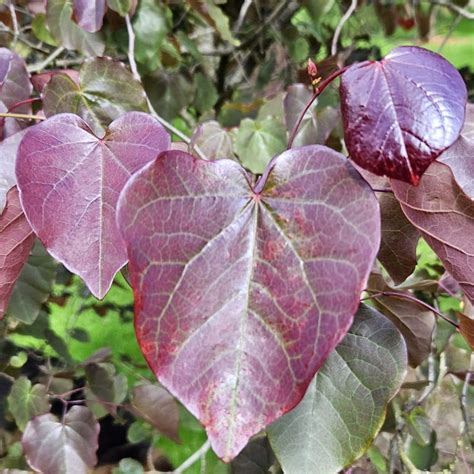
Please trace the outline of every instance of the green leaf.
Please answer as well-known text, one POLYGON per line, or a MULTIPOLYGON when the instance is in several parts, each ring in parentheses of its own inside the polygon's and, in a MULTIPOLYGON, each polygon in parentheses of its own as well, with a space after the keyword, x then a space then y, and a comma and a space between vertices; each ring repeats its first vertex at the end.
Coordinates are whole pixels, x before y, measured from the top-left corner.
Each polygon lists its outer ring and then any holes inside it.
POLYGON ((216 4, 215 0, 204 0, 207 7, 207 12, 210 17, 213 21, 216 29, 219 34, 224 41, 226 41, 235 46, 237 46, 241 43, 236 39, 234 38, 231 32, 229 25, 229 19, 216 4))
POLYGON ((131 458, 123 458, 120 462, 117 468, 112 469, 112 474, 141 474, 145 472, 141 464, 137 461, 131 458))
POLYGON ((160 65, 160 57, 159 53, 161 45, 169 30, 167 18, 167 10, 160 3, 153 0, 142 0, 136 13, 133 20, 133 25, 136 37, 135 48, 135 57, 138 63, 145 65, 150 72, 154 70, 160 65))
POLYGON ((107 6, 112 10, 124 17, 128 14, 131 8, 132 4, 131 0, 107 0, 107 6))
POLYGON ((61 74, 54 75, 44 89, 43 94, 43 109, 47 117, 61 113, 73 113, 82 117, 92 128, 97 134, 101 134, 112 121, 128 111, 147 111, 145 94, 141 83, 133 77, 132 73, 126 68, 124 64, 109 58, 95 58, 84 63, 80 70, 79 85, 68 76, 61 74))
POLYGON ((9 362, 12 367, 19 368, 23 367, 23 365, 27 362, 28 358, 26 352, 22 351, 21 350, 18 354, 11 357, 9 362))
POLYGON ((194 105, 201 114, 211 110, 216 103, 218 99, 218 94, 216 89, 212 81, 208 77, 201 73, 197 73, 194 78, 195 82, 195 90, 194 105))
POLYGON ((421 407, 416 407, 408 414, 407 419, 407 423, 408 429, 410 433, 418 444, 423 447, 430 443, 431 434, 432 430, 429 418, 425 412, 421 407))
POLYGON ((431 467, 436 463, 438 456, 436 445, 437 436, 435 431, 430 432, 430 438, 429 443, 423 446, 417 443, 415 439, 413 439, 409 442, 407 447, 406 454, 413 463, 415 467, 423 471, 430 471, 431 467))
POLYGON ((199 125, 193 133, 192 140, 200 149, 208 159, 212 160, 221 159, 235 159, 233 148, 232 136, 216 121, 207 121, 199 125))
POLYGON ((281 123, 270 117, 258 122, 248 118, 242 120, 236 136, 235 149, 243 165, 254 173, 261 174, 272 157, 280 153, 285 150, 287 137, 285 129, 281 123))
POLYGON ((22 431, 25 429, 26 425, 31 418, 49 412, 50 406, 47 398, 46 387, 40 383, 32 386, 30 380, 22 376, 15 381, 13 385, 10 393, 7 399, 10 411, 14 418, 18 427, 22 431))
POLYGON ((43 13, 38 13, 33 19, 31 24, 32 30, 35 36, 41 41, 49 45, 54 46, 58 46, 58 42, 54 39, 47 25, 46 19, 46 15, 43 13))
POLYGON ((37 240, 25 265, 14 287, 7 312, 12 317, 26 324, 32 324, 38 316, 43 303, 47 300, 51 292, 52 287, 56 272, 57 265, 50 255, 48 254, 39 240, 37 240))
POLYGON ((101 56, 104 52, 105 46, 101 33, 91 33, 87 32, 78 26, 72 19, 73 8, 71 0, 48 0, 47 5, 46 18, 46 22, 52 37, 63 46, 68 49, 77 50, 89 56, 101 56))
POLYGON ((268 432, 271 444, 285 474, 299 474, 303 472, 327 474, 336 473, 351 464, 367 450, 383 423, 386 405, 399 389, 406 371, 407 358, 405 344, 401 335, 392 323, 375 310, 362 305, 355 317, 353 325, 348 334, 330 355, 311 383, 303 399, 297 407, 270 426, 268 432))
POLYGON ((139 443, 150 439, 153 433, 153 430, 150 424, 144 422, 140 420, 135 420, 129 427, 127 431, 127 439, 130 443, 134 444, 135 443, 139 443))

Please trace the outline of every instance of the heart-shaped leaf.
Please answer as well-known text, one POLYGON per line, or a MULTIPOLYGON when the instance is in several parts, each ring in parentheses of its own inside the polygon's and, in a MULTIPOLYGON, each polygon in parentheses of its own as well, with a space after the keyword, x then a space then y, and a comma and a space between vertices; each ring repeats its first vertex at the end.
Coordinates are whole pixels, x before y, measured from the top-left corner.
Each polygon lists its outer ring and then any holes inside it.
POLYGON ((68 473, 87 474, 97 461, 96 452, 98 444, 99 425, 88 408, 81 406, 73 406, 66 414, 61 422, 52 414, 41 415, 31 420, 27 425, 22 440, 23 450, 29 465, 36 471, 51 474, 63 474, 68 473))
POLYGON ((78 82, 68 74, 57 74, 52 77, 45 87, 43 93, 43 107, 45 115, 49 117, 61 113, 73 113, 79 115, 91 126, 95 133, 101 133, 112 121, 128 111, 147 111, 147 107, 145 95, 142 85, 122 63, 108 58, 95 58, 85 62, 80 70, 78 82))
POLYGON ((232 160, 202 161, 180 151, 166 152, 133 176, 121 194, 118 207, 118 221, 128 249, 130 275, 135 297, 135 325, 137 337, 145 357, 163 385, 182 401, 205 426, 215 452, 227 462, 236 456, 252 436, 298 403, 315 373, 349 328, 379 246, 380 222, 377 200, 368 186, 342 155, 322 146, 309 146, 287 151, 276 158, 255 187, 250 186, 251 176, 232 160))
POLYGON ((457 184, 449 167, 437 161, 430 166, 417 188, 393 179, 391 185, 396 197, 401 204, 403 211, 412 224, 420 230, 424 239, 436 253, 443 263, 446 269, 459 283, 468 298, 474 302, 474 238, 474 203, 469 197, 465 195, 457 184))
POLYGON ((211 160, 227 158, 228 159, 234 158, 234 153, 232 139, 231 135, 216 121, 208 121, 199 125, 193 133, 193 141, 200 149, 207 158, 211 160))
POLYGON ((474 104, 467 104, 466 109, 466 119, 460 136, 457 141, 440 156, 439 161, 449 165, 458 184, 469 197, 474 200, 474 104))
MULTIPOLYGON (((26 65, 23 59, 15 53, 5 48, 0 48, 0 112, 4 113, 17 104, 22 101, 29 98, 32 90, 32 87, 26 65)), ((23 128, 18 120, 11 118, 0 118, 0 138, 9 136, 23 128)), ((31 109, 29 104, 23 104, 14 108, 14 112, 26 114, 30 113, 31 109)))
POLYGON ((93 33, 98 31, 101 29, 106 7, 106 0, 73 0, 73 16, 78 25, 85 31, 93 33))
POLYGON ((393 324, 371 307, 361 306, 347 335, 330 355, 310 385, 303 399, 297 407, 272 425, 268 431, 270 441, 285 474, 334 474, 351 464, 365 452, 383 424, 386 405, 399 389, 406 371, 406 346, 400 334, 393 324))
POLYGON ((34 242, 34 235, 23 212, 18 193, 17 188, 13 187, 7 194, 7 203, 3 213, 0 213, 0 319, 2 318, 6 310, 15 284, 27 259, 34 242))
POLYGON ((440 55, 418 47, 404 46, 395 49, 381 61, 366 61, 352 66, 342 75, 340 91, 346 145, 351 158, 362 167, 378 175, 384 175, 416 185, 430 163, 456 140, 463 126, 467 96, 466 87, 458 71, 440 55))
POLYGON ((27 131, 19 147, 16 170, 23 208, 30 224, 49 252, 69 269, 82 277, 94 295, 102 299, 109 289, 115 274, 127 261, 125 248, 115 223, 115 209, 119 193, 131 175, 169 147, 170 138, 161 125, 152 117, 144 113, 129 112, 112 123, 103 138, 96 137, 82 119, 72 114, 59 114, 27 131))

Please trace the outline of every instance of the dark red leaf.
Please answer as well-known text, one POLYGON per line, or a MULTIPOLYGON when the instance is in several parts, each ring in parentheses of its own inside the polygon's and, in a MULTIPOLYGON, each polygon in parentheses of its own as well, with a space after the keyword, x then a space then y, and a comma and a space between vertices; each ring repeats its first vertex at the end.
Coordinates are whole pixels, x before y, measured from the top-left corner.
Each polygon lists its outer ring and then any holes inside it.
POLYGON ((346 144, 351 158, 362 167, 378 175, 384 175, 416 185, 430 163, 456 140, 463 126, 467 94, 466 87, 458 71, 447 61, 437 54, 415 46, 403 46, 395 49, 381 61, 367 61, 352 66, 342 75, 340 91, 346 144))
POLYGON ((367 185, 342 155, 322 146, 308 146, 290 150, 277 156, 254 189, 249 184, 250 176, 232 160, 202 161, 180 151, 168 151, 133 176, 121 194, 117 214, 129 254, 129 268, 135 296, 135 325, 138 340, 145 357, 163 385, 182 401, 205 426, 215 452, 227 462, 235 457, 252 436, 298 403, 315 373, 349 328, 379 246, 380 222, 377 200, 367 185))
MULTIPOLYGON (((4 113, 20 102, 29 98, 32 90, 29 75, 24 60, 16 54, 5 48, 0 48, 0 112, 4 113)), ((15 119, 11 118, 0 118, 0 139, 8 136, 20 130, 24 125, 15 119)), ((15 108, 14 112, 26 114, 30 113, 31 109, 30 104, 24 104, 15 108)))
POLYGON ((28 257, 34 241, 34 235, 23 213, 16 186, 7 193, 7 203, 3 213, 0 213, 0 318, 4 316, 15 283, 28 257))
POLYGON ((82 473, 86 474, 97 462, 96 452, 98 444, 99 425, 88 408, 81 406, 73 406, 61 422, 52 414, 47 414, 35 417, 27 425, 22 440, 23 450, 29 464, 35 471, 49 474, 82 473))
POLYGON ((457 184, 449 167, 436 161, 430 167, 423 177, 418 187, 414 187, 393 179, 391 183, 396 197, 399 201, 406 216, 421 232, 423 237, 440 258, 446 269, 458 282, 468 298, 474 302, 474 226, 474 202, 464 194, 457 184))
POLYGON ((68 76, 72 81, 79 85, 79 72, 75 70, 71 69, 59 69, 57 70, 49 70, 45 72, 41 73, 35 74, 31 77, 31 82, 34 88, 38 93, 42 93, 45 86, 48 84, 52 77, 58 74, 64 74, 68 76))
POLYGON ((94 295, 101 299, 107 293, 116 272, 125 264, 127 259, 124 245, 115 224, 115 208, 119 193, 131 175, 169 146, 170 140, 162 126, 152 117, 143 113, 131 112, 114 121, 103 138, 97 138, 82 119, 72 114, 62 114, 55 116, 27 131, 19 147, 16 170, 23 208, 33 229, 50 253, 70 270, 82 277, 94 295))
POLYGON ((99 31, 102 27, 104 17, 106 8, 106 0, 73 0, 73 16, 78 25, 86 31, 92 33, 99 31))

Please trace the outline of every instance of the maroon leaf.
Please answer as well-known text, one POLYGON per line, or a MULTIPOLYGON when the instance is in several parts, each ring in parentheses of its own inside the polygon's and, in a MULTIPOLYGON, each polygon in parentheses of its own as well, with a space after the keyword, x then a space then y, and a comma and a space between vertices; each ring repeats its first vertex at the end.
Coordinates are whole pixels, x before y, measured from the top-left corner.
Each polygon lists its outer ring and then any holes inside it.
POLYGON ((131 175, 169 146, 169 137, 160 124, 149 115, 137 112, 130 112, 113 122, 103 138, 96 137, 82 119, 72 114, 62 114, 55 116, 27 131, 19 147, 16 170, 23 208, 33 229, 50 253, 70 270, 82 277, 94 295, 101 299, 107 293, 116 272, 125 264, 127 259, 124 245, 115 224, 115 208, 119 193, 131 175))
POLYGON ((10 190, 7 195, 7 203, 3 213, 0 213, 0 318, 2 318, 8 306, 8 303, 15 283, 29 255, 32 246, 34 242, 34 235, 23 213, 16 187, 10 190))
POLYGON ((106 0, 73 0, 73 16, 78 25, 86 31, 92 33, 99 31, 102 27, 106 6, 106 0))
POLYGON ((298 403, 315 373, 349 328, 378 248, 380 236, 378 204, 371 190, 342 155, 322 146, 308 146, 287 151, 276 158, 255 187, 248 185, 252 178, 232 160, 202 161, 180 151, 165 152, 135 175, 128 183, 119 199, 118 220, 128 249, 130 274, 135 296, 135 328, 142 351, 161 382, 204 424, 215 452, 227 462, 236 456, 252 436, 298 403))
POLYGON ((0 143, 0 216, 5 206, 7 193, 16 183, 15 168, 16 158, 18 147, 27 129, 25 129, 10 136, 0 143))
POLYGON ((86 474, 97 462, 96 452, 98 444, 99 425, 88 408, 81 406, 73 406, 61 422, 52 414, 47 414, 35 417, 27 425, 22 440, 23 450, 29 465, 36 471, 51 474, 60 474, 69 473, 86 474))
POLYGON ((174 441, 179 442, 179 436, 178 432, 179 424, 179 411, 177 403, 171 395, 163 388, 157 385, 148 384, 138 386, 133 389, 133 395, 132 406, 135 414, 152 424, 156 429, 174 441))
POLYGON ((458 184, 467 195, 474 200, 474 105, 467 103, 466 110, 466 119, 460 136, 457 141, 440 156, 439 160, 450 167, 458 184))
POLYGON ((351 158, 362 167, 378 175, 384 175, 417 185, 421 176, 432 162, 457 139, 463 125, 467 95, 466 87, 458 71, 440 55, 415 46, 406 46, 395 49, 381 61, 366 61, 352 66, 342 75, 340 91, 346 145, 351 158))
MULTIPOLYGON (((32 88, 26 66, 24 60, 16 54, 5 48, 0 48, 0 112, 4 113, 20 102, 30 97, 32 88)), ((1 119, 0 120, 0 138, 8 136, 20 130, 23 126, 20 122, 13 118, 1 119)), ((25 104, 15 107, 14 113, 30 114, 31 109, 29 104, 25 104)))
POLYGON ((466 196, 458 186, 450 169, 447 165, 435 161, 429 168, 417 188, 398 181, 392 180, 392 187, 396 197, 401 203, 403 211, 407 217, 421 232, 423 237, 440 258, 446 269, 459 283, 468 298, 474 302, 474 238, 474 202, 466 196))

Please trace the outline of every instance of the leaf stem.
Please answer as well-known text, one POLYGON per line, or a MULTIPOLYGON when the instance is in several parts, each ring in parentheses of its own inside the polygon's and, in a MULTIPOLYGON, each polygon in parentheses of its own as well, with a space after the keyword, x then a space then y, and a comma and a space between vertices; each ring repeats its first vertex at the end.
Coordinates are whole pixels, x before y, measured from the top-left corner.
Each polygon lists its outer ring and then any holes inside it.
POLYGON ((444 320, 452 325, 458 329, 459 328, 459 324, 449 318, 432 306, 410 294, 390 291, 380 291, 366 288, 365 292, 374 293, 363 299, 375 299, 379 296, 393 297, 407 300, 413 302, 422 306, 436 314, 444 320))
POLYGON ((0 117, 9 118, 21 119, 28 120, 37 120, 41 121, 46 119, 45 117, 41 117, 36 115, 22 114, 10 113, 6 112, 8 113, 0 113, 0 117))
POLYGON ((34 64, 28 67, 28 72, 33 73, 35 73, 43 70, 59 56, 65 49, 63 46, 59 46, 58 48, 53 51, 50 55, 41 62, 36 64, 34 64))
MULTIPOLYGON (((131 71, 135 79, 142 83, 141 77, 138 70, 135 58, 135 35, 129 14, 126 14, 125 18, 128 35, 128 58, 131 71)), ((183 133, 163 118, 157 113, 147 95, 145 93, 145 98, 151 115, 155 117, 161 125, 162 125, 188 145, 191 145, 191 138, 183 133)), ((194 149, 201 159, 209 160, 198 146, 194 145, 194 149)))
POLYGON ((18 102, 8 109, 7 113, 10 113, 15 109, 23 105, 32 103, 37 101, 41 101, 41 98, 37 97, 33 97, 35 98, 29 98, 18 102))
POLYGON ((336 55, 337 51, 337 46, 342 29, 345 24, 356 9, 358 0, 352 0, 350 5, 348 9, 342 17, 337 26, 334 34, 331 46, 331 54, 332 56, 336 55))
POLYGON ((348 66, 342 68, 335 71, 328 76, 315 90, 312 96, 300 115, 291 133, 288 143, 287 149, 291 148, 295 138, 298 130, 305 115, 311 106, 317 98, 325 89, 330 83, 347 70, 348 66))
POLYGON ((205 455, 210 448, 210 442, 208 439, 203 445, 176 469, 173 472, 173 474, 181 474, 183 473, 201 458, 205 455))

